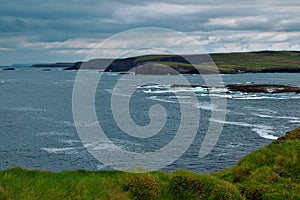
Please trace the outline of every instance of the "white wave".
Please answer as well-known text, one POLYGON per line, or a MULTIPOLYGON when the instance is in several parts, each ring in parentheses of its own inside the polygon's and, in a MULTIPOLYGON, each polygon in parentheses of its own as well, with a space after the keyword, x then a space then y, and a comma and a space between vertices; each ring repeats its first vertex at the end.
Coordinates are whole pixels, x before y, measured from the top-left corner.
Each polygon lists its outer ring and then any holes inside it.
POLYGON ((178 102, 171 100, 159 98, 158 96, 149 96, 151 97, 147 97, 147 99, 158 101, 162 102, 171 103, 178 103, 178 102))
POLYGON ((65 126, 70 126, 85 127, 91 127, 98 126, 99 124, 99 122, 97 121, 84 121, 80 122, 76 121, 75 122, 67 121, 61 121, 61 123, 65 126))
POLYGON ((217 111, 228 111, 226 110, 217 108, 219 107, 215 105, 210 104, 212 103, 205 102, 201 102, 203 103, 199 103, 195 106, 198 108, 202 109, 202 110, 217 111))
POLYGON ((213 88, 209 89, 209 92, 214 93, 224 93, 228 92, 228 89, 226 88, 213 88))
POLYGON ((226 144, 226 148, 232 149, 230 148, 235 148, 243 146, 248 146, 246 147, 253 146, 253 144, 241 143, 231 143, 227 145, 226 144))
MULTIPOLYGON (((204 110, 215 111, 223 111, 230 112, 230 111, 226 109, 226 110, 218 108, 216 105, 213 105, 207 102, 203 102, 195 105, 191 105, 193 106, 200 109, 204 110)), ((146 98, 149 99, 161 102, 170 103, 180 103, 174 100, 170 100, 178 98, 175 96, 170 97, 172 98, 165 99, 161 98, 158 96, 151 96, 146 98)), ((187 100, 190 98, 189 96, 181 96, 183 97, 178 97, 182 99, 181 102, 181 103, 186 104, 191 104, 191 102, 187 100), (185 98, 186 100, 184 100, 185 98)))
POLYGON ((104 91, 110 93, 111 94, 112 93, 112 89, 104 89, 104 91))
POLYGON ((282 98, 285 99, 300 99, 300 95, 298 93, 297 95, 286 97, 288 98, 282 98))
POLYGON ((300 120, 291 120, 288 122, 293 123, 300 123, 300 120))
POLYGON ((99 122, 97 121, 85 121, 81 122, 75 121, 74 124, 74 126, 79 127, 90 127, 99 126, 99 122))
POLYGON ((132 95, 125 94, 114 92, 113 95, 117 96, 128 97, 132 97, 132 95))
POLYGON ((171 90, 154 90, 149 89, 142 91, 145 93, 159 94, 170 93, 175 93, 171 90))
POLYGON ((215 155, 218 157, 220 157, 229 155, 229 153, 220 153, 215 155))
POLYGON ((56 81, 51 82, 55 85, 69 85, 73 83, 75 81, 73 80, 60 80, 56 81))
POLYGON ((50 131, 48 132, 41 132, 36 135, 47 136, 54 136, 52 135, 58 136, 62 136, 71 135, 69 133, 63 132, 50 131))
POLYGON ((91 144, 85 144, 85 147, 89 149, 98 150, 108 150, 113 151, 117 149, 117 148, 121 148, 126 149, 126 145, 119 145, 112 143, 102 142, 98 141, 100 142, 89 143, 91 144))
POLYGON ((296 120, 300 120, 300 118, 296 117, 285 116, 269 115, 255 113, 251 113, 254 115, 262 118, 272 118, 281 119, 296 120))
POLYGON ((121 90, 120 90, 116 88, 115 90, 109 89, 104 89, 104 91, 109 92, 107 93, 112 94, 118 96, 131 97, 131 95, 121 93, 121 90))
POLYGON ((82 147, 67 147, 65 148, 42 148, 40 149, 49 152, 47 153, 62 154, 77 154, 81 148, 82 149, 84 148, 82 147))
MULTIPOLYGON (((229 91, 225 88, 214 88, 198 87, 194 87, 190 88, 186 87, 170 88, 166 88, 166 90, 150 90, 154 88, 152 86, 151 88, 147 88, 148 90, 143 91, 147 93, 153 92, 151 93, 179 93, 186 92, 203 93, 225 93, 229 91)), ((159 88, 158 86, 157 88, 159 88)))
POLYGON ((237 96, 232 96, 233 99, 246 100, 258 100, 265 99, 269 99, 269 97, 263 96, 241 96, 235 97, 237 96))
POLYGON ((251 130, 255 132, 260 136, 264 138, 274 140, 278 139, 279 138, 275 136, 270 134, 270 133, 274 133, 274 132, 268 129, 255 128, 251 129, 251 130))
POLYGON ((275 118, 282 119, 296 120, 300 120, 300 118, 296 117, 284 116, 274 116, 275 118))
POLYGON ((142 91, 145 93, 152 93, 152 90, 150 89, 142 91))
POLYGON ((252 113, 253 115, 263 118, 271 118, 274 116, 262 114, 252 113))
POLYGON ((225 146, 228 148, 235 148, 241 146, 238 144, 229 144, 225 146))
POLYGON ((60 142, 68 144, 81 143, 81 141, 80 140, 70 139, 63 139, 59 140, 60 142))
POLYGON ((74 123, 70 121, 60 121, 60 123, 64 126, 74 126, 74 123))
POLYGON ((209 120, 215 122, 220 123, 233 125, 245 127, 249 127, 253 129, 250 129, 255 132, 260 136, 266 139, 270 139, 274 140, 279 138, 271 134, 274 133, 273 128, 274 127, 263 125, 250 124, 242 122, 234 122, 222 121, 213 119, 209 120))
POLYGON ((104 165, 100 165, 100 164, 96 166, 97 170, 102 170, 107 166, 104 165))
POLYGON ((244 109, 256 111, 267 113, 272 114, 276 114, 279 112, 270 109, 264 108, 258 108, 250 106, 245 106, 244 109))
POLYGON ((1 84, 4 84, 6 82, 4 81, 0 81, 1 84))
POLYGON ((240 126, 247 127, 252 127, 256 125, 254 125, 242 122, 235 122, 223 121, 214 119, 210 119, 210 121, 218 123, 227 124, 240 126))
POLYGON ((264 94, 259 95, 255 95, 241 94, 233 94, 232 97, 233 99, 246 100, 253 100, 270 99, 282 100, 295 99, 300 99, 300 95, 288 95, 274 94, 262 95, 264 94))
POLYGON ((252 108, 252 109, 264 112, 273 113, 275 114, 279 112, 273 110, 264 108, 265 109, 258 109, 254 107, 250 107, 248 108, 252 108))
MULTIPOLYGON (((156 101, 170 103, 179 104, 179 102, 174 99, 182 99, 180 100, 182 104, 191 104, 191 103, 188 99, 192 98, 189 96, 172 96, 166 97, 169 99, 164 99, 159 97, 161 96, 149 96, 151 97, 147 97, 147 99, 154 100, 156 101), (175 100, 172 100, 173 99, 175 100)), ((198 107, 198 105, 194 106, 197 107, 198 107)))
POLYGON ((177 95, 179 96, 170 96, 167 98, 172 99, 190 99, 193 97, 189 96, 181 96, 177 95))
POLYGON ((35 108, 31 107, 12 107, 14 108, 10 108, 10 110, 17 111, 23 111, 21 112, 25 111, 26 113, 26 111, 41 112, 46 112, 46 110, 44 109, 35 108))
POLYGON ((208 96, 215 97, 226 98, 231 99, 234 97, 232 95, 224 94, 220 93, 222 94, 209 94, 208 96))

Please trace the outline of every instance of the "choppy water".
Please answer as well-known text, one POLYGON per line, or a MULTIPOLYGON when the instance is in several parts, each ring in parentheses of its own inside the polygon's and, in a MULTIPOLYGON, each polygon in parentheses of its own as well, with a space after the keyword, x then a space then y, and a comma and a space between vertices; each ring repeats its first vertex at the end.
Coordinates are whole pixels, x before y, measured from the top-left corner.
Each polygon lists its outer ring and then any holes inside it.
MULTIPOLYGON (((147 125, 150 121, 148 114, 150 106, 158 103, 165 107, 168 115, 165 126, 160 133, 150 138, 143 139, 130 137, 122 132, 116 125, 111 114, 110 97, 116 82, 122 76, 116 73, 107 73, 102 76, 101 83, 98 87, 95 100, 98 119, 109 138, 120 147, 127 150, 137 152, 147 152, 156 150, 168 144, 176 134, 180 121, 180 116, 178 100, 174 94, 178 95, 182 102, 200 110, 201 116, 198 132, 194 141, 187 151, 175 162, 163 169, 168 171, 180 168, 185 168, 199 172, 215 171, 233 165, 246 154, 262 147, 291 129, 300 126, 300 115, 299 109, 300 94, 262 94, 228 93, 217 88, 208 92, 203 88, 172 88, 167 85, 148 85, 144 87, 137 87, 135 94, 130 102, 130 112, 133 120, 140 125, 147 125), (216 145, 209 155, 202 159, 198 157, 199 150, 208 127, 209 121, 224 124, 224 129, 216 145), (220 108, 210 105, 210 96, 227 99, 226 121, 210 119, 211 112, 220 108), (192 91, 196 93, 198 100, 198 104, 192 104, 189 96, 185 95, 184 91, 192 91)), ((4 169, 18 165, 28 168, 60 171, 74 169, 82 169, 95 170, 108 168, 91 156, 83 146, 77 134, 75 126, 89 127, 98 123, 89 121, 79 124, 73 120, 72 109, 72 94, 74 79, 76 75, 76 71, 42 71, 38 69, 23 68, 15 71, 0 71, 0 169, 4 169)), ((252 74, 222 75, 225 84, 233 83, 284 84, 300 86, 300 74, 252 74)), ((197 75, 183 76, 193 84, 203 84, 203 80, 197 75)), ((141 79, 145 76, 123 75, 125 80, 141 79)), ((103 151, 112 148, 108 145, 100 147, 103 151)), ((174 76, 159 76, 163 79, 172 79, 174 76)), ((122 91, 115 90, 116 94, 122 96, 122 91)))

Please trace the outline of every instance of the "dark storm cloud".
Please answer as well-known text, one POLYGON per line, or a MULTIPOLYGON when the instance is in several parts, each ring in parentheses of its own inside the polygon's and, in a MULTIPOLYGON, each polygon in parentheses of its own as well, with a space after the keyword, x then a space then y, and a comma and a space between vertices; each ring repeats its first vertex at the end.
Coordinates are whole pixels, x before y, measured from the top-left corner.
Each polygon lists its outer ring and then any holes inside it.
MULTIPOLYGON (((41 55, 39 59, 44 60, 42 56, 49 54, 48 59, 60 58, 62 51, 67 57, 75 60, 81 51, 81 56, 91 47, 101 40, 119 32, 134 28, 153 26, 168 28, 184 32, 199 40, 210 51, 258 50, 262 49, 291 48, 298 49, 300 30, 300 3, 294 0, 284 1, 259 0, 245 1, 229 0, 203 1, 193 0, 181 1, 177 0, 153 1, 142 0, 138 1, 107 1, 89 0, 85 1, 73 0, 53 0, 46 3, 38 0, 14 1, 2 0, 0 8, 0 59, 5 63, 18 62, 18 55, 13 52, 27 53, 34 52, 41 55)), ((19 59, 20 63, 25 59, 19 59)), ((22 54, 22 58, 27 57, 22 54)))

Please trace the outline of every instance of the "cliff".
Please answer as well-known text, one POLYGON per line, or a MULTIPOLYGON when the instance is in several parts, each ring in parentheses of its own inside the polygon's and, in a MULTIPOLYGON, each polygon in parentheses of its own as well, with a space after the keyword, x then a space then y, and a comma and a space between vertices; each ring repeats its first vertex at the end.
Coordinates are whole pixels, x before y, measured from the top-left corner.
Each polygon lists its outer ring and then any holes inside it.
POLYGON ((259 52, 227 53, 219 53, 207 55, 149 55, 133 57, 121 59, 95 59, 84 62, 66 63, 42 64, 35 64, 31 67, 62 67, 66 70, 91 69, 99 70, 109 72, 121 72, 134 71, 138 74, 178 74, 176 73, 184 74, 210 74, 218 72, 214 66, 215 63, 220 73, 224 74, 233 73, 272 73, 277 72, 300 73, 300 52, 296 51, 261 51, 259 52))

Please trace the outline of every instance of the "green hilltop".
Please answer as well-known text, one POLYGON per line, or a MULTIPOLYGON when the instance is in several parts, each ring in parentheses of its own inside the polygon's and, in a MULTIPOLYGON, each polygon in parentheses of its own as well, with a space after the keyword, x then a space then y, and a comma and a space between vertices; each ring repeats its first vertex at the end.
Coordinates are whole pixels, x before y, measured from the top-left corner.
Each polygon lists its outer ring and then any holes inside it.
POLYGON ((138 74, 174 74, 174 70, 166 69, 169 67, 176 70, 176 73, 187 74, 196 74, 200 73, 204 74, 217 73, 219 72, 223 74, 232 73, 255 73, 278 72, 283 72, 300 73, 300 51, 261 51, 259 52, 222 53, 202 54, 180 55, 148 55, 125 58, 113 59, 93 59, 88 61, 71 63, 35 64, 31 67, 39 67, 50 68, 61 67, 67 70, 90 69, 112 72, 123 72, 134 71, 138 74))
MULTIPOLYGON (((167 62, 158 60, 165 60, 171 57, 163 56, 156 56, 159 58, 155 58, 155 56, 145 56, 141 58, 147 58, 154 61, 151 63, 158 63, 175 68, 179 69, 179 72, 183 68, 189 68, 196 67, 199 71, 207 69, 213 70, 208 72, 213 72, 216 66, 220 73, 224 74, 231 73, 256 73, 289 72, 300 72, 300 52, 294 51, 262 51, 260 52, 251 52, 229 53, 216 53, 208 55, 214 63, 208 61, 196 63, 187 63, 183 61, 171 61, 167 62)), ((186 55, 185 57, 194 59, 190 57, 201 57, 201 55, 186 55)), ((137 60, 141 60, 139 57, 137 60)))
POLYGON ((240 53, 218 54, 212 54, 211 57, 215 62, 220 71, 226 73, 226 72, 230 73, 243 72, 300 72, 300 52, 294 51, 263 51, 259 52, 240 53))
POLYGON ((199 174, 185 170, 179 170, 171 173, 167 173, 159 171, 139 174, 116 171, 98 171, 94 172, 81 170, 75 171, 55 172, 51 172, 35 170, 28 170, 18 167, 0 171, 0 200, 19 199, 25 200, 44 199, 108 199, 141 199, 145 200, 156 199, 164 199, 168 200, 175 199, 253 199, 257 200, 262 199, 300 199, 300 128, 294 130, 263 148, 246 156, 239 161, 237 165, 219 172, 207 174, 199 174))

